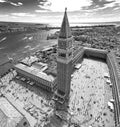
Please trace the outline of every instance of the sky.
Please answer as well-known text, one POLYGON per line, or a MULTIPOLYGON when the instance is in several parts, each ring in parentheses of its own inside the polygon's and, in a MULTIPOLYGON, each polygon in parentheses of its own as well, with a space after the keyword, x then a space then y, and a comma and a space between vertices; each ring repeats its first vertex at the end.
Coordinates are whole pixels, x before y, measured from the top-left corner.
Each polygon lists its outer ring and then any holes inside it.
POLYGON ((103 22, 120 21, 120 0, 0 0, 0 21, 8 21, 23 22, 27 22, 46 23, 61 23, 62 18, 64 13, 65 7, 67 7, 67 10, 70 24, 71 23, 77 23, 96 22, 103 22))

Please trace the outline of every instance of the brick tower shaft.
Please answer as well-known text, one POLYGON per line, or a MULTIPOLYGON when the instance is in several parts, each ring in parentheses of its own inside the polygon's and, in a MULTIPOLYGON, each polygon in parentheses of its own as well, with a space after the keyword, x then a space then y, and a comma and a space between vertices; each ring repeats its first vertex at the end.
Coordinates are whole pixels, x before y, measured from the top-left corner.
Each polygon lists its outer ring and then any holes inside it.
POLYGON ((73 49, 73 38, 71 32, 71 30, 69 26, 69 20, 68 22, 67 12, 65 8, 65 11, 63 21, 62 23, 60 32, 58 42, 58 48, 57 65, 57 82, 58 80, 57 84, 58 86, 57 90, 57 94, 60 98, 69 99, 70 87, 71 78, 72 66, 73 49))

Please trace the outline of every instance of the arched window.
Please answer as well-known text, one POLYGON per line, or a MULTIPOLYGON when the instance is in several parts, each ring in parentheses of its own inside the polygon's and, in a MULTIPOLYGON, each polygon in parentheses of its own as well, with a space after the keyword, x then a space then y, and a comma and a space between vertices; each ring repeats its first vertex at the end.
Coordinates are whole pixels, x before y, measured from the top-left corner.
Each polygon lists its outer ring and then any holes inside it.
POLYGON ((63 53, 59 53, 60 58, 61 57, 64 57, 65 59, 66 56, 67 55, 63 53))
POLYGON ((72 55, 72 52, 71 52, 67 55, 70 56, 72 55))
POLYGON ((24 122, 23 125, 26 126, 27 124, 27 122, 24 122))

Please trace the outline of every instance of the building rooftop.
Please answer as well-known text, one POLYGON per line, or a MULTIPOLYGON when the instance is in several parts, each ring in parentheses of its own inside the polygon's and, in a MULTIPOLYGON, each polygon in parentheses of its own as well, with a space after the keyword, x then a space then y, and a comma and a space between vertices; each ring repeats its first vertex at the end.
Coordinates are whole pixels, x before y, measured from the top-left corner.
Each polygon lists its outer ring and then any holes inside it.
POLYGON ((32 63, 38 61, 38 58, 35 56, 29 56, 31 57, 27 57, 21 61, 23 63, 30 66, 32 63))
POLYGON ((15 67, 20 69, 21 70, 36 76, 45 80, 50 81, 48 82, 52 82, 56 79, 51 75, 48 75, 45 73, 41 71, 39 70, 41 69, 38 69, 32 66, 30 67, 20 63, 16 65, 15 66, 15 67))
POLYGON ((41 51, 46 51, 51 50, 54 48, 52 47, 47 47, 45 48, 41 51))
POLYGON ((0 97, 0 127, 4 127, 3 126, 4 123, 5 127, 16 127, 16 124, 20 122, 19 121, 23 118, 22 114, 19 113, 6 99, 2 97, 1 99, 0 97))

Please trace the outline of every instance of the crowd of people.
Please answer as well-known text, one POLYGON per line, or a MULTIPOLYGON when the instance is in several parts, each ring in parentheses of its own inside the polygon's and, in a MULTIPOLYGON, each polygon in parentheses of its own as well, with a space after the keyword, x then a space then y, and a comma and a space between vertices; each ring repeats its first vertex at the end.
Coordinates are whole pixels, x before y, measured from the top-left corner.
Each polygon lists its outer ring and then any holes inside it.
MULTIPOLYGON (((50 123, 49 118, 53 113, 53 108, 51 104, 50 106, 50 101, 46 99, 45 98, 44 96, 40 96, 35 93, 34 89, 29 88, 32 86, 28 86, 26 87, 22 84, 25 84, 21 81, 18 81, 15 77, 17 74, 18 73, 14 70, 12 70, 6 74, 2 77, 1 78, 0 82, 0 86, 4 88, 2 90, 1 88, 1 93, 7 97, 8 96, 14 100, 12 101, 19 102, 20 105, 22 109, 29 113, 31 116, 35 118, 37 122, 36 123, 35 127, 39 127, 40 125, 44 126, 44 124, 48 123, 49 121, 50 123)), ((39 89, 38 90, 39 92, 39 89)))
POLYGON ((101 126, 102 127, 114 127, 114 113, 109 110, 107 104, 107 103, 112 97, 112 90, 108 84, 107 86, 106 80, 104 77, 104 73, 109 73, 109 71, 106 63, 100 61, 96 61, 91 59, 84 59, 82 63, 82 64, 81 68, 75 71, 72 78, 71 86, 71 90, 69 107, 69 111, 71 114, 71 122, 75 121, 77 123, 81 126, 83 127, 87 127, 90 125, 93 127, 101 126))
POLYGON ((16 70, 10 69, 12 70, 8 70, 10 71, 8 72, 0 78, 0 87, 5 86, 7 86, 10 82, 17 74, 16 70))
MULTIPOLYGON (((79 125, 82 127, 86 127, 90 126, 95 127, 99 126, 104 127, 114 127, 114 113, 109 110, 107 105, 108 101, 112 98, 112 91, 111 87, 107 84, 107 80, 105 79, 104 74, 105 73, 109 75, 109 71, 106 63, 105 62, 88 59, 85 58, 82 63, 79 69, 76 70, 72 75, 71 86, 70 99, 68 111, 71 115, 71 119, 66 123, 74 123, 79 125)), ((12 99, 20 104, 22 109, 24 110, 37 120, 35 127, 43 126, 46 124, 51 122, 50 119, 53 115, 54 113, 54 109, 53 105, 50 105, 50 99, 47 99, 46 96, 42 95, 42 92, 38 89, 34 89, 35 86, 32 86, 28 85, 21 81, 16 79, 17 73, 15 70, 11 69, 8 73, 1 77, 0 80, 1 93, 12 98, 12 99)))

